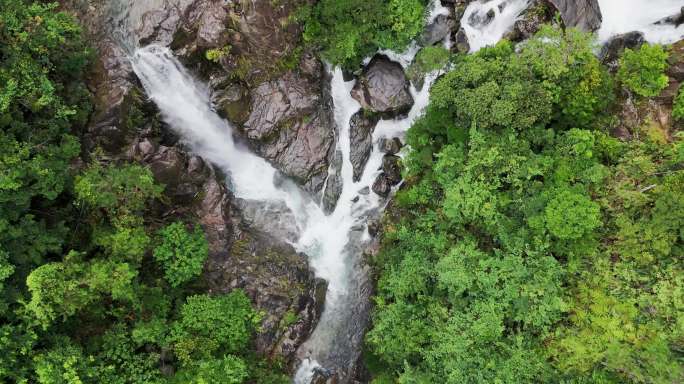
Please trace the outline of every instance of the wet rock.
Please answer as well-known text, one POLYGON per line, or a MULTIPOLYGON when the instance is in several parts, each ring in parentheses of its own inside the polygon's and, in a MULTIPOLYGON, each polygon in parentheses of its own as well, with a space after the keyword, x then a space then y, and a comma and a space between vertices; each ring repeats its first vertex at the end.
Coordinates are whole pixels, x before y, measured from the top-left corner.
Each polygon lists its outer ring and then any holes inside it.
POLYGON ((246 122, 250 114, 250 99, 248 89, 239 83, 235 83, 224 77, 210 81, 210 87, 214 90, 211 95, 213 103, 216 105, 217 111, 221 116, 236 124, 242 124, 246 122))
POLYGON ((383 157, 382 168, 383 172, 388 182, 393 186, 399 184, 401 181, 401 167, 400 163, 401 159, 397 156, 393 155, 386 155, 383 157))
POLYGON ((472 26, 485 26, 491 23, 491 22, 495 17, 496 13, 493 8, 488 10, 484 15, 478 12, 474 12, 469 16, 468 20, 468 24, 472 26))
POLYGON ((336 149, 334 159, 329 170, 329 174, 325 189, 323 193, 323 211, 328 214, 333 212, 341 194, 343 187, 343 181, 341 173, 343 162, 343 155, 341 151, 337 150, 336 149))
POLYGON ((358 191, 359 195, 368 195, 370 192, 370 188, 367 186, 358 191))
POLYGON ((394 116, 406 112, 410 109, 414 102, 409 90, 409 82, 401 65, 392 61, 384 55, 376 55, 364 69, 357 82, 351 92, 352 97, 360 103, 363 109, 373 112, 381 113, 387 116, 394 116))
POLYGON ((512 31, 504 36, 506 39, 513 41, 522 41, 530 38, 539 31, 542 25, 552 22, 554 17, 555 12, 545 0, 533 0, 528 8, 524 10, 520 17, 514 24, 512 31))
POLYGON ((454 38, 454 43, 453 50, 458 53, 468 53, 470 50, 470 46, 468 38, 464 28, 460 28, 456 34, 454 38))
POLYGON ((562 21, 567 28, 575 27, 581 30, 589 32, 598 30, 602 22, 602 16, 598 0, 546 0, 560 13, 562 21))
POLYGON ((665 24, 669 24, 674 25, 677 29, 680 25, 684 24, 684 6, 683 6, 680 11, 680 12, 674 15, 670 16, 667 17, 655 23, 656 24, 660 25, 665 24))
POLYGON ((244 224, 250 227, 264 230, 276 238, 294 242, 299 238, 299 230, 293 213, 283 201, 261 201, 245 199, 236 199, 236 205, 241 211, 244 224))
POLYGON ((359 111, 352 116, 350 122, 350 158, 353 168, 353 179, 355 182, 360 180, 367 161, 372 151, 372 133, 379 119, 377 115, 367 113, 363 111, 359 111))
POLYGON ((381 227, 381 225, 380 221, 376 220, 369 220, 367 226, 370 237, 371 236, 375 237, 378 233, 381 227))
POLYGON ((442 41, 449 35, 455 24, 453 19, 446 15, 438 15, 430 25, 426 26, 418 41, 423 46, 430 46, 442 41))
POLYGON ((372 186, 372 191, 378 195, 382 197, 386 197, 390 194, 392 184, 386 174, 381 173, 374 182, 372 186))
POLYGON ((393 155, 397 154, 402 149, 403 145, 400 139, 395 137, 396 138, 381 138, 379 145, 380 151, 386 154, 393 155))
POLYGON ((618 35, 614 37, 603 46, 599 55, 600 60, 612 71, 618 70, 619 60, 626 48, 634 49, 640 47, 645 41, 644 34, 637 31, 627 33, 618 35))
POLYGON ((328 165, 333 156, 335 135, 330 96, 321 90, 322 85, 307 78, 289 72, 281 78, 263 83, 251 92, 252 104, 250 114, 242 129, 251 146, 256 152, 270 161, 285 174, 304 186, 306 190, 314 194, 321 191, 328 175, 328 165))

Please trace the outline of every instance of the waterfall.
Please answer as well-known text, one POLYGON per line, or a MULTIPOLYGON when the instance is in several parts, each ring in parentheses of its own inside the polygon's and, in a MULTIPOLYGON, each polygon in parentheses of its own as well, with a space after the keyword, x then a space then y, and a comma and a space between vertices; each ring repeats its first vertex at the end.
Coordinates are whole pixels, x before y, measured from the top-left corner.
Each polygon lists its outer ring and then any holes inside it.
MULTIPOLYGON (((346 372, 352 372, 360 353, 370 308, 368 297, 372 284, 363 260, 363 249, 370 239, 365 224, 368 218, 379 215, 386 201, 373 194, 359 194, 360 190, 371 186, 380 171, 383 155, 377 146, 381 138, 401 137, 428 104, 430 87, 440 72, 429 74, 421 91, 411 88, 415 103, 408 115, 400 119, 379 121, 373 133, 374 148, 359 181, 354 183, 350 154, 350 118, 361 106, 349 95, 355 81, 345 82, 340 68, 331 70, 331 92, 334 105, 334 115, 339 134, 337 146, 343 157, 341 172, 343 183, 341 195, 333 212, 327 216, 314 200, 291 181, 275 182, 278 172, 273 166, 233 140, 231 125, 217 115, 211 103, 210 90, 194 78, 173 55, 169 49, 157 44, 135 49, 131 57, 132 66, 149 97, 158 106, 164 120, 188 148, 225 172, 236 197, 259 202, 264 206, 274 203, 284 203, 291 212, 299 237, 290 241, 297 250, 306 254, 317 276, 329 281, 324 313, 309 340, 300 349, 302 364, 295 377, 296 384, 309 384, 315 369, 323 367, 336 370, 342 383, 351 380, 346 372)), ((530 0, 475 1, 468 6, 462 20, 473 51, 497 42, 513 25, 524 9, 529 6, 530 0), (494 9, 492 19, 490 9, 494 9)), ((654 26, 653 22, 669 14, 677 0, 656 0, 668 8, 649 12, 650 0, 634 1, 641 5, 625 11, 621 0, 600 0, 604 13, 604 25, 598 36, 607 36, 636 29, 647 31, 647 39, 672 40, 681 35, 681 28, 654 26), (625 12, 636 12, 642 15, 625 22, 625 12)), ((419 49, 414 43, 405 53, 381 52, 405 66, 410 63, 419 49)), ((434 1, 427 19, 432 20, 447 10, 434 1)))
POLYGON ((501 40, 505 33, 509 32, 523 11, 528 8, 530 4, 530 0, 477 0, 468 5, 461 20, 461 25, 467 35, 471 52, 475 52, 486 46, 495 44, 501 40))

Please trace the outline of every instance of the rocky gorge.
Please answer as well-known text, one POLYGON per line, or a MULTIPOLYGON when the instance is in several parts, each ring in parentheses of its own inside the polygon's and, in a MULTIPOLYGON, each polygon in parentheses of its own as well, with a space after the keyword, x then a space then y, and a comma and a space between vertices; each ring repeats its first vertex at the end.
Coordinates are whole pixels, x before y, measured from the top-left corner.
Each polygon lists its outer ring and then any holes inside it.
MULTIPOLYGON (((130 62, 136 47, 152 45, 166 46, 195 77, 207 85, 214 111, 231 123, 235 142, 266 160, 278 171, 275 184, 292 182, 328 214, 353 199, 368 198, 382 208, 401 182, 401 135, 389 130, 379 141, 376 135, 394 121, 416 116, 422 106, 415 86, 397 57, 378 53, 354 73, 345 73, 356 81, 347 93, 358 105, 349 119, 349 127, 341 127, 334 103, 333 73, 302 41, 302 30, 295 20, 296 9, 308 0, 261 1, 193 0, 126 1, 62 0, 63 6, 81 19, 97 51, 97 63, 89 85, 96 97, 95 108, 84 137, 88 152, 100 147, 110 159, 123 159, 149 166, 171 200, 174 212, 159 212, 160 217, 181 213, 196 217, 207 233, 211 253, 203 274, 212 292, 219 293, 241 287, 266 315, 256 342, 259 354, 284 360, 292 373, 307 356, 306 345, 324 312, 328 282, 317 276, 306 254, 295 245, 303 230, 286 206, 255 201, 235 195, 230 175, 191 149, 186 140, 169 127, 156 104, 149 99, 130 62), (370 178, 370 189, 348 192, 343 185, 347 155, 355 183, 370 178), (341 152, 341 140, 349 141, 349 154, 341 152), (363 170, 378 163, 377 169, 363 170), (375 163, 371 154, 380 155, 375 163)), ((446 43, 454 52, 467 53, 477 46, 476 37, 468 36, 470 27, 484 29, 517 3, 513 1, 480 2, 481 11, 466 14, 471 0, 443 0, 444 10, 433 17, 418 40, 418 48, 446 43)), ((359 346, 370 317, 371 273, 363 255, 378 246, 364 224, 354 224, 350 237, 359 257, 352 260, 360 281, 353 294, 358 329, 352 334, 334 335, 354 339, 357 350, 342 369, 334 373, 321 368, 314 370, 314 382, 364 382, 359 346)), ((522 13, 509 20, 501 35, 518 42, 527 39, 558 12, 563 25, 595 32, 601 28, 602 17, 598 1, 525 0, 522 13)), ((648 118, 656 123, 658 132, 669 132, 672 122, 665 121, 675 93, 682 81, 682 43, 676 43, 669 74, 671 84, 656 104, 637 105, 625 94, 621 128, 614 134, 625 139, 648 118)), ((606 63, 614 61, 620 51, 646 41, 639 34, 613 37, 600 55, 606 63)), ((371 223, 380 216, 380 208, 362 217, 371 223)), ((430 83, 422 93, 425 104, 430 83)))

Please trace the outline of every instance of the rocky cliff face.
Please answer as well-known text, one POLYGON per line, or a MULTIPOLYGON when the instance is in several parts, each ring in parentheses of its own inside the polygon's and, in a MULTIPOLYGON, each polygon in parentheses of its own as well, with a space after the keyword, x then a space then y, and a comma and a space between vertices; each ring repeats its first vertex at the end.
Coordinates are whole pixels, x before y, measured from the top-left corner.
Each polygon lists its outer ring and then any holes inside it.
POLYGON ((256 153, 270 161, 275 167, 304 187, 312 195, 322 194, 329 166, 333 159, 336 133, 326 73, 320 61, 299 46, 301 32, 299 26, 292 21, 293 14, 304 1, 258 2, 233 2, 204 0, 191 3, 181 16, 170 45, 184 62, 211 82, 217 107, 222 114, 234 124, 239 134, 256 153), (214 52, 213 60, 207 60, 207 52, 214 52))
POLYGON ((243 2, 208 0, 162 0, 144 1, 66 0, 61 3, 82 21, 98 53, 98 59, 89 85, 96 96, 95 109, 84 137, 87 152, 101 147, 106 157, 135 161, 149 166, 158 181, 166 185, 167 204, 159 208, 159 218, 179 216, 194 217, 202 224, 210 244, 210 257, 205 269, 205 278, 212 292, 224 292, 241 287, 266 314, 256 348, 264 355, 283 358, 287 363, 294 364, 294 352, 313 330, 322 310, 326 289, 325 282, 314 277, 306 258, 286 243, 287 235, 275 236, 262 230, 270 224, 250 217, 250 205, 236 200, 227 188, 222 175, 200 157, 188 153, 161 120, 155 105, 147 100, 127 60, 134 43, 171 45, 190 66, 210 81, 220 110, 237 125, 239 134, 259 153, 313 194, 322 192, 328 165, 333 156, 335 133, 329 97, 321 63, 303 53, 290 68, 281 63, 299 38, 298 28, 283 24, 283 18, 297 4, 275 5, 270 2, 251 2, 252 6, 242 9, 243 2), (216 63, 205 59, 206 50, 224 51, 216 63), (255 65, 244 66, 245 57, 254 60, 255 65))

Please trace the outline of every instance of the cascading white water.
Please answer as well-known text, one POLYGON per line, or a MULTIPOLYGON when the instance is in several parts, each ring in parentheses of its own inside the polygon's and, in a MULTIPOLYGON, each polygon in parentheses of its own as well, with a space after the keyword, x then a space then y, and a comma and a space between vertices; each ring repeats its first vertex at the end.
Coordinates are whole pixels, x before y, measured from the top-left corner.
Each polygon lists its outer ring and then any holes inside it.
MULTIPOLYGON (((616 35, 634 31, 639 31, 644 33, 647 42, 665 44, 684 39, 684 24, 677 26, 669 24, 655 24, 665 18, 679 14, 684 6, 684 0, 598 0, 603 20, 600 28, 596 34, 599 43, 604 43, 616 35)), ((506 33, 510 31, 522 13, 533 3, 529 0, 476 0, 468 5, 461 20, 461 24, 465 31, 470 45, 470 51, 475 52, 486 46, 496 44, 506 33)))
POLYGON ((677 27, 673 25, 662 24, 658 25, 656 23, 664 18, 678 14, 684 6, 684 0, 598 0, 603 17, 602 25, 598 32, 598 38, 600 42, 605 42, 615 35, 635 31, 643 32, 647 41, 662 44, 671 43, 684 38, 684 24, 677 27))
POLYGON ((530 6, 530 0, 477 0, 468 5, 461 20, 461 24, 467 36, 470 47, 470 52, 475 52, 486 46, 493 45, 500 41, 505 34, 510 31, 522 12, 530 6))

